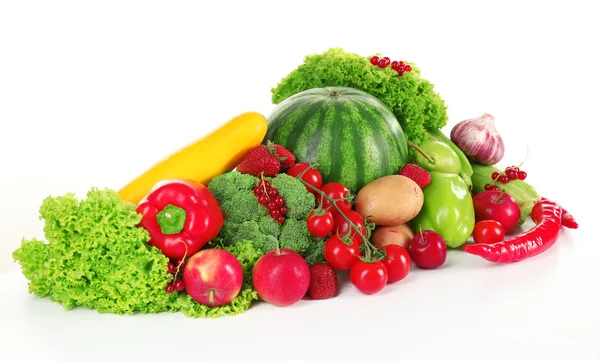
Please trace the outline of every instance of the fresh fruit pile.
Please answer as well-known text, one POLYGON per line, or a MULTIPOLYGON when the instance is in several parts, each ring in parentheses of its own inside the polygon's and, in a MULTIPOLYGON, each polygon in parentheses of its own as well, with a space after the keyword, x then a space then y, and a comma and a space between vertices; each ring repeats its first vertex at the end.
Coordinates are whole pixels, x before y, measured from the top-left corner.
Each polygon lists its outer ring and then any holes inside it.
POLYGON ((361 294, 372 295, 401 288, 414 266, 426 272, 445 268, 448 249, 462 250, 492 262, 506 263, 521 261, 544 252, 556 242, 563 227, 579 227, 572 215, 556 203, 537 194, 521 165, 498 168, 505 146, 490 114, 457 123, 448 136, 441 131, 447 120, 443 101, 414 65, 384 57, 364 57, 333 48, 322 55, 310 56, 273 90, 273 101, 278 104, 268 118, 253 112, 239 115, 215 132, 165 158, 117 192, 93 189, 82 202, 70 194, 45 199, 40 209, 48 242, 26 239, 12 256, 20 263, 32 293, 61 303, 67 309, 80 306, 118 314, 180 311, 191 317, 213 317, 244 313, 256 299, 284 308, 307 298, 323 300, 338 296, 341 274, 347 272, 351 283, 361 294), (527 216, 536 226, 518 233, 527 216))

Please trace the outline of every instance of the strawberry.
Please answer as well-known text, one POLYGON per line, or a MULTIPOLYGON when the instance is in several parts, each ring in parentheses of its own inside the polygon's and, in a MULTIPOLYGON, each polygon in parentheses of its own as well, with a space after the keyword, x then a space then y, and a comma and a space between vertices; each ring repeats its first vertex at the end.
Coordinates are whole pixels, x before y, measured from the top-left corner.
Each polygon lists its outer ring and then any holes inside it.
POLYGON ((241 173, 250 174, 259 177, 263 172, 265 177, 274 177, 279 173, 281 169, 280 161, 277 155, 271 153, 270 148, 266 145, 260 145, 251 149, 241 163, 237 166, 237 170, 241 173))
POLYGON ((296 160, 296 159, 293 153, 287 149, 282 146, 275 144, 273 147, 280 160, 281 164, 281 169, 285 171, 295 164, 296 160))
POLYGON ((315 299, 326 299, 334 297, 337 292, 337 275, 334 269, 328 263, 317 263, 309 266, 310 272, 310 283, 308 291, 309 296, 315 299))
POLYGON ((431 176, 429 172, 415 164, 405 164, 402 168, 399 174, 405 176, 409 178, 419 185, 420 188, 424 188, 431 183, 431 176))

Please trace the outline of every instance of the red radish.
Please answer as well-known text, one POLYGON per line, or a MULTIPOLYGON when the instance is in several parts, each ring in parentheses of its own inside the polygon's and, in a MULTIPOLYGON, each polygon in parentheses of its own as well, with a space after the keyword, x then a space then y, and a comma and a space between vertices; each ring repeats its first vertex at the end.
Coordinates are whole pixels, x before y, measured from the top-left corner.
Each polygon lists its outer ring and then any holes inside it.
POLYGON ((227 251, 222 249, 213 248, 203 250, 195 254, 188 260, 183 273, 183 278, 184 286, 188 294, 191 298, 204 305, 211 306, 217 306, 224 305, 232 301, 239 293, 241 289, 243 281, 243 272, 241 264, 234 255, 227 251))

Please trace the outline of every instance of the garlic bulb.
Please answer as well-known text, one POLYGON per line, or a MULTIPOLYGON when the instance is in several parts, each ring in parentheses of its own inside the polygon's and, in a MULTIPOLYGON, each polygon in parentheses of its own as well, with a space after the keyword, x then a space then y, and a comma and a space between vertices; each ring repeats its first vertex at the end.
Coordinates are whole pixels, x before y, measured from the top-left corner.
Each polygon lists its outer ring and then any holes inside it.
POLYGON ((491 115, 486 113, 479 117, 462 121, 455 125, 451 131, 451 139, 465 154, 465 155, 478 163, 486 165, 496 164, 503 158, 505 149, 503 141, 496 129, 494 123, 495 118, 491 115))

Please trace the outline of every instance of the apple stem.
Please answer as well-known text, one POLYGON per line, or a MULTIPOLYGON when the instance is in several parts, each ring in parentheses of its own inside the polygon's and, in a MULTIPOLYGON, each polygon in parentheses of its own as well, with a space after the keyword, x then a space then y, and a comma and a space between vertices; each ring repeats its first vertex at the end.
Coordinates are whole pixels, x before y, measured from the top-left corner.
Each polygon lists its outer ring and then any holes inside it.
POLYGON ((407 145, 415 149, 416 150, 432 164, 435 164, 435 160, 428 155, 419 147, 415 144, 411 142, 407 142, 407 145))
POLYGON ((500 190, 500 194, 494 199, 492 200, 496 203, 500 203, 500 202, 502 199, 505 192, 504 190, 500 190))
POLYGON ((209 302, 212 306, 214 303, 214 293, 215 293, 214 289, 210 289, 209 292, 209 302))

